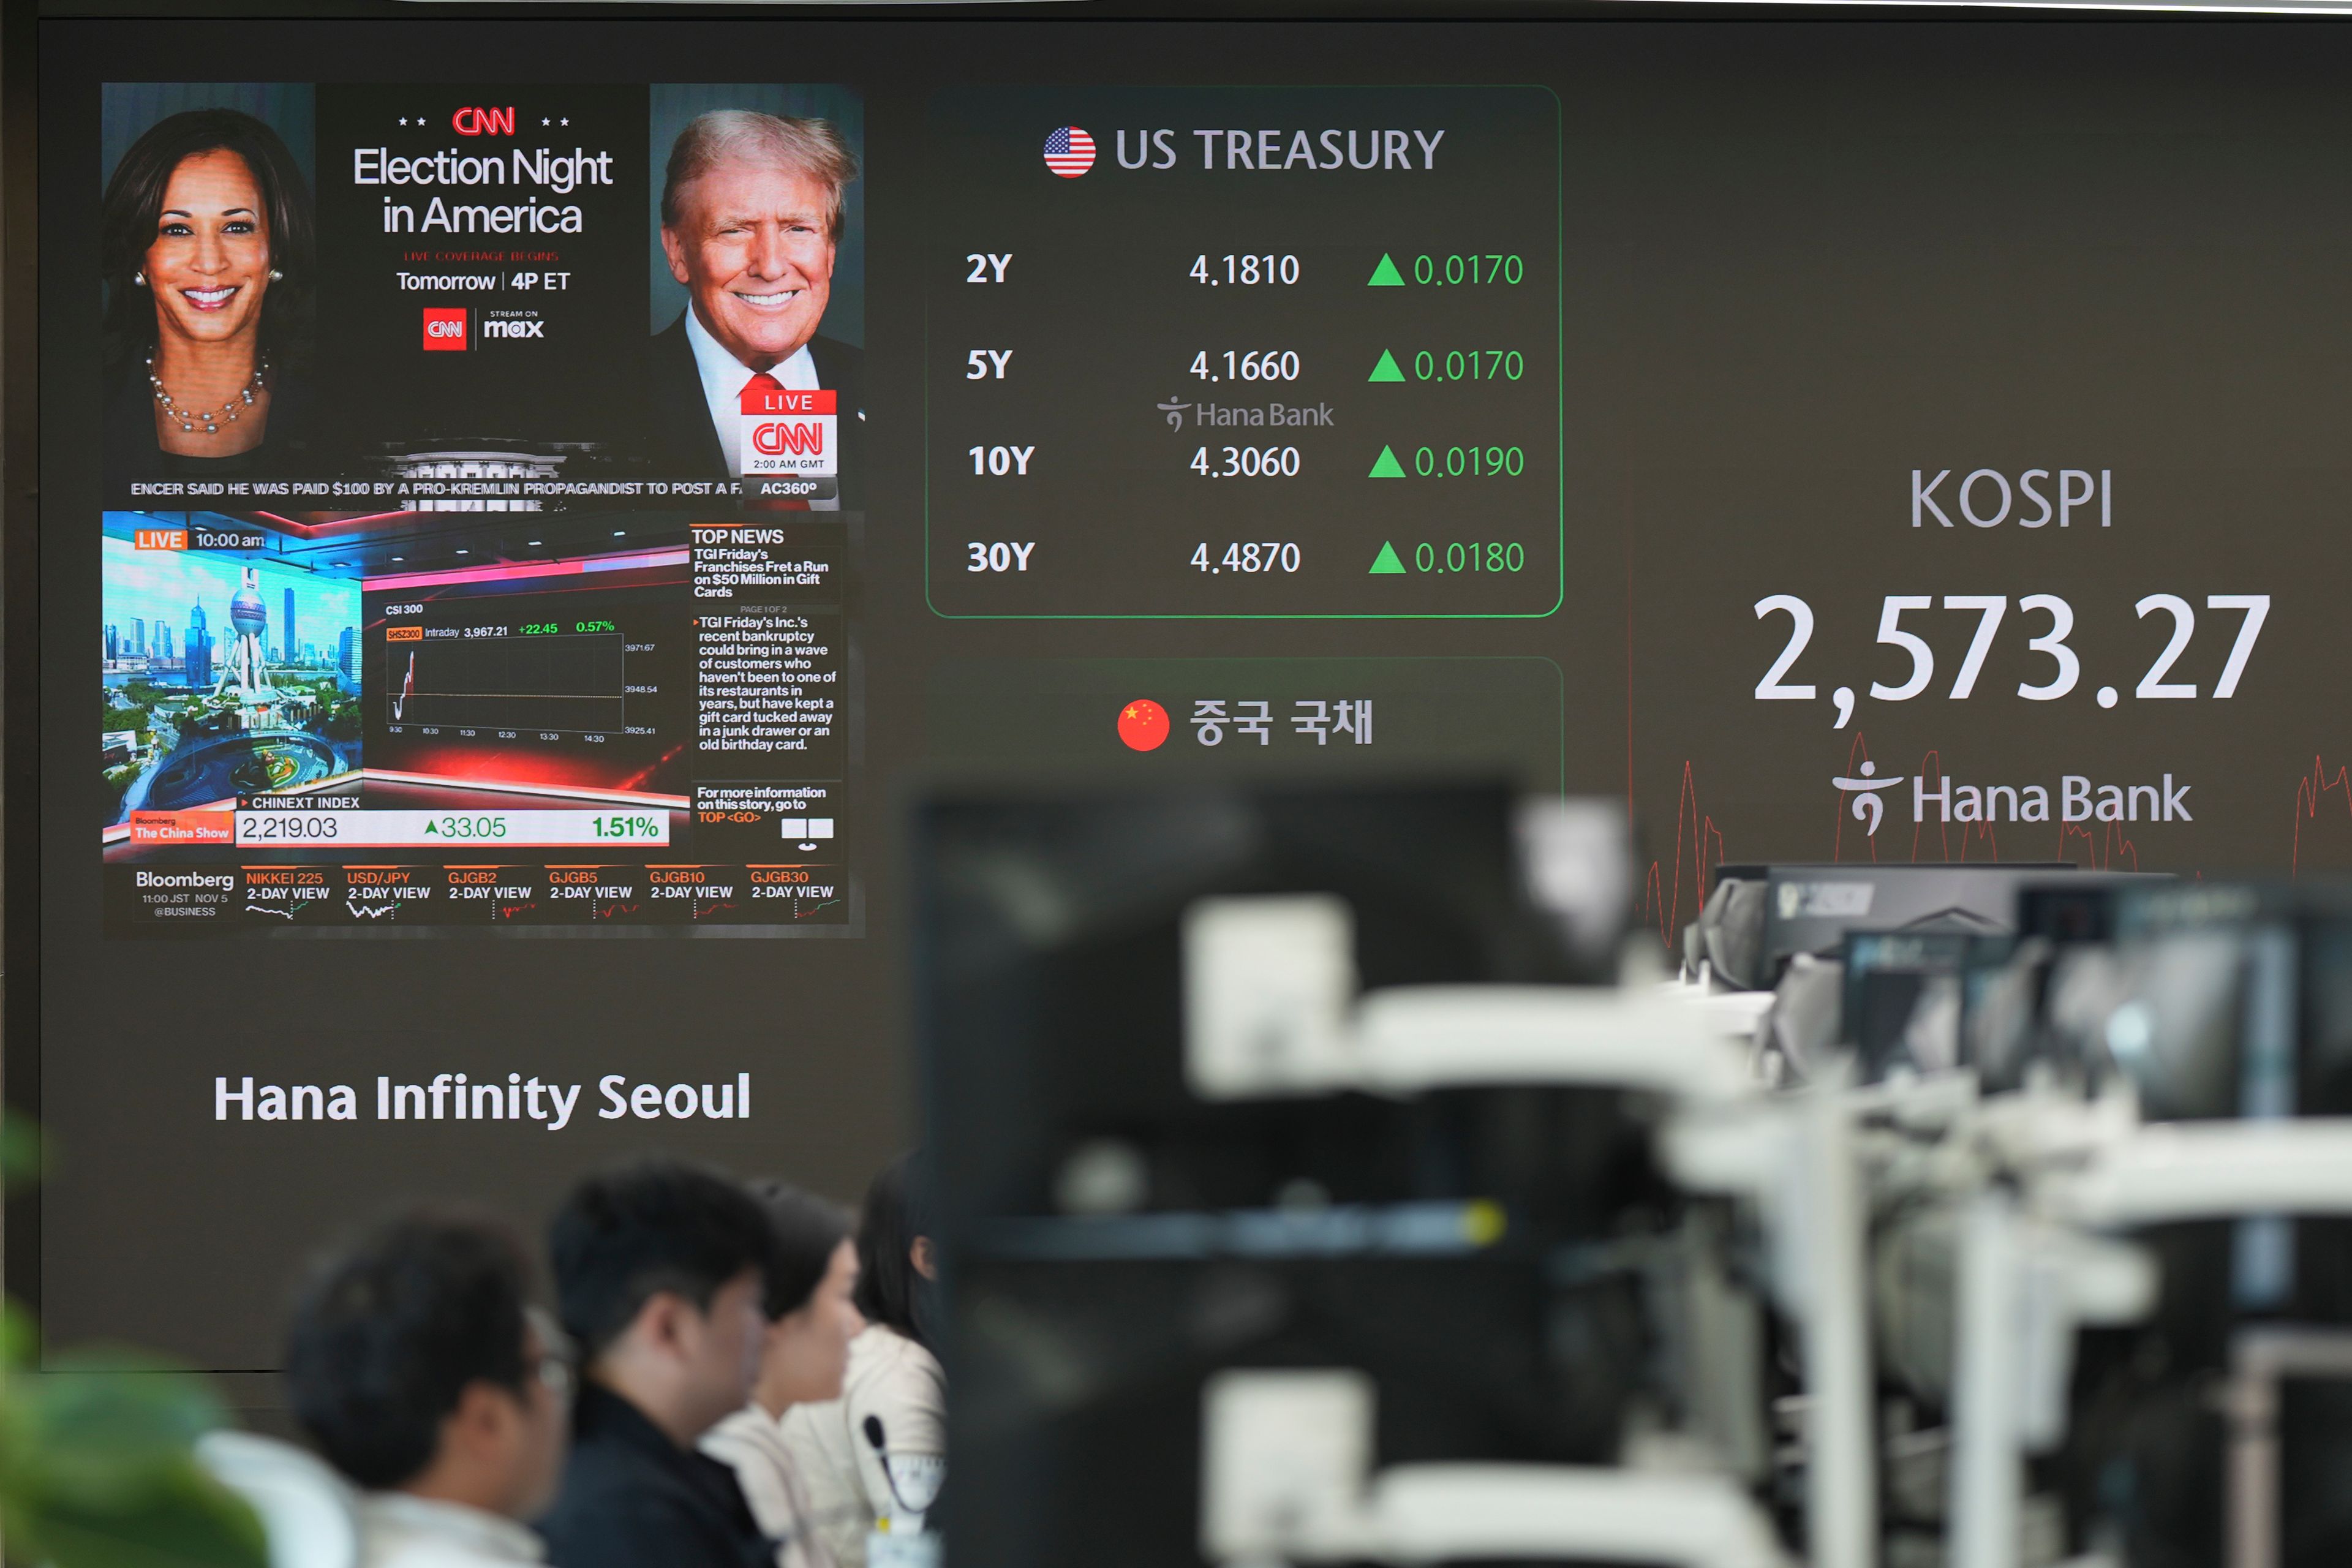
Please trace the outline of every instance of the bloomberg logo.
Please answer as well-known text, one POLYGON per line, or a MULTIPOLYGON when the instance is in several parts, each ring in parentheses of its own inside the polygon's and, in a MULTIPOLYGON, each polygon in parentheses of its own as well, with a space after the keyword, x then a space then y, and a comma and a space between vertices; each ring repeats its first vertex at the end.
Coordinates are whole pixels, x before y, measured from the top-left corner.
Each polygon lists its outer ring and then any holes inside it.
POLYGON ((467 348, 467 310, 464 308, 428 308, 423 310, 423 348, 427 351, 462 351, 467 348))

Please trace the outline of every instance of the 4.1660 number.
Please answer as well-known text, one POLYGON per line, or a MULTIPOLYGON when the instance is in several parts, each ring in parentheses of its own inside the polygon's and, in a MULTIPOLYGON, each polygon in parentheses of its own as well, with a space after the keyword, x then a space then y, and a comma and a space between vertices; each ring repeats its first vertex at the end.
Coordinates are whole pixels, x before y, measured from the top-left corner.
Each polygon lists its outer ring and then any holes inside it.
POLYGON ((1208 350, 1199 351, 1189 367, 1189 373, 1202 380, 1289 381, 1297 379, 1302 369, 1299 356, 1296 351, 1269 349, 1241 352, 1228 349, 1223 352, 1221 375, 1208 350))

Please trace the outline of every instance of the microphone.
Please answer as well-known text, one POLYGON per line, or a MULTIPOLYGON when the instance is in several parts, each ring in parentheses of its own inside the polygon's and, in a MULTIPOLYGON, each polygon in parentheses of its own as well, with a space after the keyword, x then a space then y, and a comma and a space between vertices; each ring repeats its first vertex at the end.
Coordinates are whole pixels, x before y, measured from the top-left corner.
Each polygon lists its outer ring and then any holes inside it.
POLYGON ((892 1498, 901 1510, 918 1515, 923 1510, 911 1508, 899 1491, 889 1460, 884 1424, 877 1415, 869 1414, 864 1419, 862 1430, 870 1447, 875 1450, 892 1498))
MULTIPOLYGON (((930 1488, 932 1494, 922 1507, 911 1504, 899 1489, 898 1480, 888 1451, 885 1426, 877 1415, 869 1414, 864 1419, 861 1429, 867 1442, 876 1453, 893 1500, 901 1511, 919 1518, 927 1510, 929 1503, 936 1499, 936 1481, 930 1488)), ((926 1458, 929 1456, 914 1456, 918 1458, 926 1458)), ((919 1475, 914 1479, 919 1481, 923 1478, 919 1475)))

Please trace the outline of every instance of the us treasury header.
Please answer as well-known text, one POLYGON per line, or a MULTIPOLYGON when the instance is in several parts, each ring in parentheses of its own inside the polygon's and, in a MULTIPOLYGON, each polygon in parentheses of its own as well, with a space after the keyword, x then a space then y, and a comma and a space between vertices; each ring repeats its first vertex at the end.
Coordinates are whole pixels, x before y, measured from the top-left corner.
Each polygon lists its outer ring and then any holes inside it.
POLYGON ((1171 129, 1134 131, 1119 130, 1114 137, 1117 158, 1122 169, 1174 169, 1179 162, 1177 136, 1186 133, 1199 140, 1202 170, 1281 173, 1301 167, 1313 172, 1393 170, 1433 172, 1437 149, 1447 132, 1396 129, 1345 130, 1217 129, 1180 132, 1171 129))

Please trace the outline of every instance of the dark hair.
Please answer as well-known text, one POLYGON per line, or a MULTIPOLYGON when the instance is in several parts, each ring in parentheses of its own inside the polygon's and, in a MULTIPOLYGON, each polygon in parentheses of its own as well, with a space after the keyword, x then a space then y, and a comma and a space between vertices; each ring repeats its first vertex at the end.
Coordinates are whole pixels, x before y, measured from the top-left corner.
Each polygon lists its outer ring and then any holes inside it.
POLYGON ((298 359, 308 348, 314 249, 311 201, 300 172, 278 132, 263 121, 236 110, 216 108, 183 111, 158 121, 132 142, 114 169, 103 197, 100 261, 106 291, 104 338, 109 362, 128 363, 144 355, 156 341, 155 306, 148 289, 132 281, 154 239, 169 182, 182 163, 197 154, 224 149, 240 156, 260 188, 268 223, 271 266, 283 275, 270 285, 259 329, 261 347, 281 363, 298 359))
POLYGON ((763 1180, 752 1182, 749 1189, 767 1211, 774 1250, 765 1277, 764 1312, 772 1321, 805 1306, 830 1268, 834 1254, 856 1231, 855 1218, 845 1207, 783 1181, 763 1180))
POLYGON ((707 1312, 717 1291, 750 1268, 766 1272, 773 1250, 767 1212, 744 1186, 709 1168, 674 1160, 649 1159, 592 1176, 576 1187, 551 1224, 550 1244, 561 1314, 585 1357, 593 1361, 626 1331, 646 1301, 658 1293, 676 1293, 707 1312))
POLYGON ((916 1238, 932 1235, 932 1213, 918 1152, 908 1152, 883 1170, 869 1187, 858 1232, 857 1249, 861 1270, 854 1302, 869 1321, 884 1324, 928 1347, 931 1342, 931 1321, 935 1313, 934 1287, 912 1266, 911 1250, 916 1238))
POLYGON ((520 1392, 524 1385, 528 1268, 520 1247, 505 1229, 487 1221, 446 1214, 418 1213, 394 1219, 320 1265, 299 1298, 289 1335, 285 1375, 295 1415, 333 1465, 362 1488, 385 1489, 409 1481, 431 1463, 440 1442, 440 1427, 469 1384, 485 1382, 520 1392))

